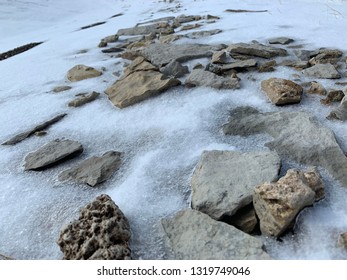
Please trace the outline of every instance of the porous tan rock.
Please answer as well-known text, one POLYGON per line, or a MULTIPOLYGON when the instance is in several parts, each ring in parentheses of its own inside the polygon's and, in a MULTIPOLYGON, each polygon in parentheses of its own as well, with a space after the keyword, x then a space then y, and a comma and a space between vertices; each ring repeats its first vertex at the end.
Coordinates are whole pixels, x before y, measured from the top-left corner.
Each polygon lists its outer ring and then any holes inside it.
POLYGON ((71 260, 127 260, 131 259, 131 252, 128 243, 131 236, 129 224, 127 219, 118 207, 108 195, 102 194, 93 201, 84 207, 81 211, 78 219, 63 227, 57 242, 64 255, 64 259, 71 260))
POLYGON ((74 82, 86 79, 97 77, 103 74, 99 71, 92 67, 91 67, 84 65, 76 65, 68 71, 67 76, 68 80, 69 80, 72 82, 74 82))

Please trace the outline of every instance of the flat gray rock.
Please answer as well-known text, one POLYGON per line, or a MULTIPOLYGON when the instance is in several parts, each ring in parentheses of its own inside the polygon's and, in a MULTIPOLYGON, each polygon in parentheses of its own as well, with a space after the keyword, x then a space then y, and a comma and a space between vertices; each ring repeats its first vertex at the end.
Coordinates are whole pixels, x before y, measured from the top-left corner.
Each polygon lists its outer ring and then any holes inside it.
POLYGON ((187 209, 176 214, 172 219, 162 220, 162 225, 171 248, 174 254, 174 258, 180 260, 269 260, 270 256, 263 250, 263 243, 259 240, 229 225, 222 222, 218 222, 212 219, 208 216, 195 210, 187 209))
POLYGON ((269 39, 269 44, 280 44, 284 45, 289 44, 293 42, 294 42, 294 40, 290 38, 286 37, 279 37, 275 38, 269 39))
POLYGON ((222 49, 226 46, 222 45, 215 45, 189 44, 177 45, 156 43, 147 47, 142 50, 140 50, 139 54, 144 57, 153 64, 158 67, 161 67, 169 63, 173 60, 176 60, 180 62, 185 62, 193 59, 205 57, 212 57, 214 51, 217 51, 222 49))
POLYGON ((321 166, 327 169, 335 179, 339 180, 343 185, 347 187, 347 159, 337 142, 333 132, 318 122, 311 114, 304 112, 280 112, 262 113, 251 107, 240 107, 232 111, 230 121, 222 127, 225 134, 247 136, 258 133, 269 133, 274 139, 266 144, 270 149, 276 151, 281 157, 293 160, 299 163, 316 166, 321 166))
POLYGON ((251 204, 252 200, 253 191, 256 186, 265 182, 271 182, 277 180, 280 167, 280 159, 276 152, 260 152, 242 153, 234 151, 204 151, 194 171, 191 182, 192 190, 192 208, 202 212, 217 220, 226 219, 224 218, 233 216, 239 209, 251 204))
POLYGON ((332 64, 328 63, 326 64, 317 64, 313 66, 302 71, 302 73, 308 76, 319 78, 332 79, 336 79, 341 78, 341 75, 332 64))
POLYGON ((196 69, 191 72, 191 73, 187 78, 185 82, 186 85, 192 87, 197 86, 210 87, 218 89, 236 89, 240 88, 240 84, 238 79, 237 78, 225 77, 219 76, 209 71, 206 71, 202 69, 196 69))
POLYGON ((173 60, 168 64, 160 69, 160 72, 168 76, 172 77, 177 78, 181 77, 190 72, 187 66, 183 66, 182 64, 175 60, 173 60))
POLYGON ((237 54, 253 56, 265 58, 270 58, 278 56, 285 56, 287 55, 287 51, 285 49, 277 48, 271 46, 267 46, 262 44, 258 44, 236 43, 238 44, 233 44, 228 47, 227 50, 228 51, 232 54, 237 54))
POLYGON ((197 39, 212 36, 220 33, 223 31, 220 29, 212 29, 214 30, 209 30, 197 31, 186 34, 184 36, 191 39, 197 39))
POLYGON ((93 187, 98 184, 103 182, 110 178, 115 171, 118 170, 121 163, 121 153, 114 151, 110 151, 105 153, 100 157, 94 156, 84 161, 77 166, 64 171, 58 176, 59 181, 72 180, 78 183, 85 183, 93 187))
POLYGON ((237 70, 248 69, 246 68, 256 67, 258 63, 257 60, 253 59, 248 59, 246 60, 241 60, 237 61, 227 64, 222 65, 221 68, 221 69, 223 72, 228 71, 233 69, 237 70))
POLYGON ((53 141, 46 144, 40 148, 36 151, 28 154, 25 158, 25 170, 41 170, 50 167, 68 159, 72 158, 78 155, 83 152, 83 147, 79 142, 66 139, 62 140, 61 139, 57 139, 53 141))

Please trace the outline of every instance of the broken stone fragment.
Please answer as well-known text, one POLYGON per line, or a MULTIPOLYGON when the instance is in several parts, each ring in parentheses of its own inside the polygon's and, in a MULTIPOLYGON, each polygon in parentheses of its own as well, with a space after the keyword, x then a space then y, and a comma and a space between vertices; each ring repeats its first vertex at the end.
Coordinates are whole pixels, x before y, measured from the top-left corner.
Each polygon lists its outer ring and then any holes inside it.
POLYGON ((84 207, 80 212, 79 218, 65 226, 61 230, 59 238, 57 242, 66 260, 131 260, 131 252, 128 243, 131 236, 130 227, 127 219, 119 208, 108 195, 102 194, 93 201, 84 207))
POLYGON ((279 44, 286 45, 290 43, 294 42, 294 40, 290 38, 286 37, 279 37, 275 38, 269 39, 269 44, 279 44))
POLYGON ((67 76, 68 80, 69 80, 72 82, 74 82, 86 79, 97 77, 103 74, 99 71, 92 67, 87 66, 83 65, 76 65, 68 71, 67 76))
POLYGON ((341 102, 345 95, 343 91, 341 90, 330 90, 326 98, 319 101, 323 104, 326 105, 332 104, 330 103, 334 102, 341 102))
POLYGON ((319 83, 314 81, 310 83, 310 87, 307 91, 308 94, 313 94, 326 95, 326 89, 319 83))
POLYGON ((129 75, 135 72, 142 71, 150 71, 148 70, 158 71, 158 68, 144 59, 143 57, 137 57, 132 63, 125 68, 123 76, 119 79, 123 79, 129 75))
POLYGON ((271 72, 275 71, 274 65, 275 67, 277 64, 278 63, 274 60, 272 60, 267 62, 266 62, 259 66, 258 68, 258 72, 261 73, 267 72, 271 72))
POLYGON ((64 171, 59 175, 58 179, 61 181, 72 180, 78 183, 85 183, 93 187, 98 184, 103 182, 110 178, 114 172, 118 170, 121 163, 121 153, 116 151, 110 151, 105 153, 101 157, 94 156, 84 161, 77 166, 64 171))
POLYGON ((343 53, 342 52, 342 51, 335 49, 320 49, 318 52, 318 54, 311 58, 309 62, 310 62, 311 65, 320 64, 327 64, 325 63, 335 64, 339 61, 343 53))
POLYGON ((236 43, 238 44, 233 44, 228 47, 227 50, 228 51, 232 54, 236 54, 243 55, 253 56, 265 58, 271 58, 277 56, 285 56, 287 55, 287 51, 285 49, 277 48, 260 44, 258 43, 249 44, 243 43, 236 43))
POLYGON ((117 33, 118 36, 124 36, 143 35, 147 35, 152 33, 159 34, 169 34, 174 33, 174 31, 172 27, 166 22, 160 22, 162 23, 157 23, 146 25, 136 26, 131 28, 119 29, 117 33))
POLYGON ((214 52, 211 59, 211 63, 216 64, 221 64, 226 63, 228 62, 228 58, 225 51, 216 51, 218 52, 214 52))
POLYGON ((66 139, 57 139, 53 141, 46 144, 40 148, 36 151, 29 153, 25 158, 25 165, 24 163, 25 170, 33 170, 37 171, 45 169, 58 164, 62 162, 77 156, 83 152, 83 147, 79 142, 66 139))
POLYGON ((300 103, 303 90, 301 86, 289 80, 277 78, 271 78, 261 82, 261 87, 268 97, 273 104, 278 105, 285 105, 287 104, 300 103))
POLYGON ((185 25, 181 27, 180 31, 190 30, 193 29, 198 28, 202 26, 201 24, 188 24, 190 25, 185 25))
POLYGON ((172 61, 164 67, 160 68, 160 72, 170 77, 179 78, 189 73, 189 70, 187 66, 183 66, 182 64, 175 60, 172 61))
POLYGON ((207 30, 197 31, 186 34, 185 33, 185 37, 192 39, 197 39, 212 36, 220 33, 223 31, 220 29, 215 29, 211 30, 207 30))
POLYGON ((100 94, 100 93, 93 91, 93 92, 87 95, 84 95, 77 98, 69 102, 68 105, 70 107, 79 107, 87 103, 94 101, 100 94))
POLYGON ((302 71, 302 73, 308 76, 310 76, 319 78, 332 79, 336 79, 341 78, 341 75, 332 64, 328 63, 326 64, 317 64, 313 66, 302 71))
POLYGON ((189 87, 202 86, 207 87, 211 87, 217 89, 236 89, 240 88, 240 84, 238 79, 229 77, 225 77, 219 76, 211 72, 203 70, 204 69, 196 69, 191 72, 191 73, 187 78, 185 82, 185 84, 189 87))
POLYGON ((177 213, 173 218, 162 220, 161 224, 169 245, 174 254, 173 258, 181 260, 253 260, 270 259, 270 256, 265 252, 263 243, 259 240, 239 230, 232 226, 225 223, 216 221, 212 219, 207 215, 195 210, 187 209, 177 213))

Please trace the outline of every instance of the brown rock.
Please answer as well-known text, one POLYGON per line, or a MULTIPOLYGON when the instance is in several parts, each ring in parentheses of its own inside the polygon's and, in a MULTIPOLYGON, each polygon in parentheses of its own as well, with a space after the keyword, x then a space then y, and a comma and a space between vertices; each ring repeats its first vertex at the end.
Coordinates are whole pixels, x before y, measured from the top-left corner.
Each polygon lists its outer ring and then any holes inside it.
POLYGON ((83 65, 76 65, 68 71, 67 76, 68 80, 69 80, 72 82, 74 82, 90 78, 98 77, 99 76, 103 73, 97 70, 92 67, 87 66, 83 65))
POLYGON ((339 246, 345 249, 347 249, 347 232, 343 233, 339 236, 338 243, 339 246))
POLYGON ((54 90, 51 90, 55 93, 57 93, 69 90, 73 87, 70 86, 59 86, 52 89, 54 90))
POLYGON ((309 94, 313 94, 326 95, 326 89, 319 83, 314 81, 310 83, 310 87, 307 92, 309 94))
POLYGON ((94 91, 88 95, 84 95, 77 98, 69 102, 68 105, 70 107, 79 107, 87 103, 94 101, 100 94, 100 93, 94 91))
POLYGON ((218 52, 214 52, 212 56, 211 63, 216 64, 220 64, 227 63, 227 61, 228 59, 225 51, 216 51, 218 52))
POLYGON ((274 65, 275 67, 277 64, 278 63, 274 60, 272 60, 267 62, 266 62, 259 66, 258 71, 260 73, 268 72, 272 72, 275 71, 274 65))
POLYGON ((343 91, 341 90, 330 90, 326 98, 319 101, 323 104, 326 105, 332 104, 330 103, 334 102, 341 102, 345 95, 343 91))
POLYGON ((278 78, 271 78, 261 82, 261 87, 265 92, 268 97, 273 104, 278 105, 283 105, 295 103, 299 103, 301 101, 301 97, 303 90, 301 86, 289 80, 282 79, 278 78))

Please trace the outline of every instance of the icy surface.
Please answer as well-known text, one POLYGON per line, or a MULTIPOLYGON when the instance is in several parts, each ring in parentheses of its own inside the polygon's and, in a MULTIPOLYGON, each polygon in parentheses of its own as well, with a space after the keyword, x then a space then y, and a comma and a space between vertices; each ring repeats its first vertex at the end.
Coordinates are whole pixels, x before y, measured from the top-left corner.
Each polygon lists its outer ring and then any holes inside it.
MULTIPOLYGON (((258 135, 247 138, 224 136, 220 127, 227 121, 229 111, 238 106, 251 105, 262 111, 291 110, 305 110, 311 112, 324 124, 333 129, 341 146, 347 151, 347 123, 327 121, 325 117, 333 107, 321 106, 318 96, 305 96, 300 104, 280 108, 274 107, 260 90, 260 81, 273 76, 290 79, 297 71, 279 66, 275 73, 258 73, 241 74, 241 89, 235 91, 177 87, 159 96, 122 110, 113 107, 103 93, 97 101, 76 109, 67 108, 67 104, 77 93, 95 91, 102 92, 117 79, 112 73, 123 70, 123 60, 103 54, 97 46, 101 38, 116 33, 119 28, 133 27, 136 23, 160 17, 184 14, 201 15, 212 14, 222 18, 214 23, 205 25, 197 30, 222 28, 222 33, 193 41, 212 44, 258 41, 265 44, 269 38, 283 36, 291 37, 308 49, 323 47, 339 48, 346 53, 345 34, 347 23, 347 3, 343 1, 317 1, 291 0, 272 1, 186 0, 169 2, 150 0, 133 0, 129 1, 111 0, 90 1, 46 0, 29 1, 3 0, 0 4, 0 53, 30 42, 45 41, 41 45, 21 54, 0 62, 0 142, 34 125, 63 112, 69 113, 63 120, 50 128, 46 137, 32 137, 13 147, 0 146, 1 185, 0 200, 0 253, 19 259, 60 259, 62 255, 56 243, 61 227, 78 216, 79 209, 101 193, 108 193, 129 219, 133 233, 131 246, 135 257, 142 259, 158 259, 166 257, 159 231, 159 220, 189 206, 191 175, 202 151, 215 149, 248 151, 265 150, 264 143, 270 139, 265 135, 258 135), (81 160, 109 150, 117 150, 125 153, 123 165, 116 175, 98 188, 91 188, 57 181, 58 174, 81 160), (43 172, 24 172, 22 167, 25 155, 53 139, 63 137, 81 142, 85 149, 83 156, 43 172), (66 78, 66 71, 77 64, 84 64, 99 69, 106 68, 101 77, 69 84, 66 78), (225 9, 269 10, 267 13, 225 13, 225 9), (56 94, 51 91, 55 86, 72 85, 72 90, 56 94), (83 26, 102 21, 108 22, 90 29, 78 30, 83 26), (114 18, 109 17, 119 13, 125 14, 114 18)), ((327 187, 327 198, 311 208, 307 208, 299 217, 294 236, 286 236, 282 242, 263 238, 273 259, 347 259, 347 254, 336 247, 338 234, 347 231, 347 191, 322 170, 327 187)), ((332 81, 321 80, 327 88, 343 88, 332 81)), ((285 162, 284 169, 292 167, 296 163, 285 162)), ((194 40, 185 39, 174 43, 180 44, 194 40)), ((196 61, 188 63, 191 68, 196 61)), ((310 80, 302 77, 303 83, 310 80)))

